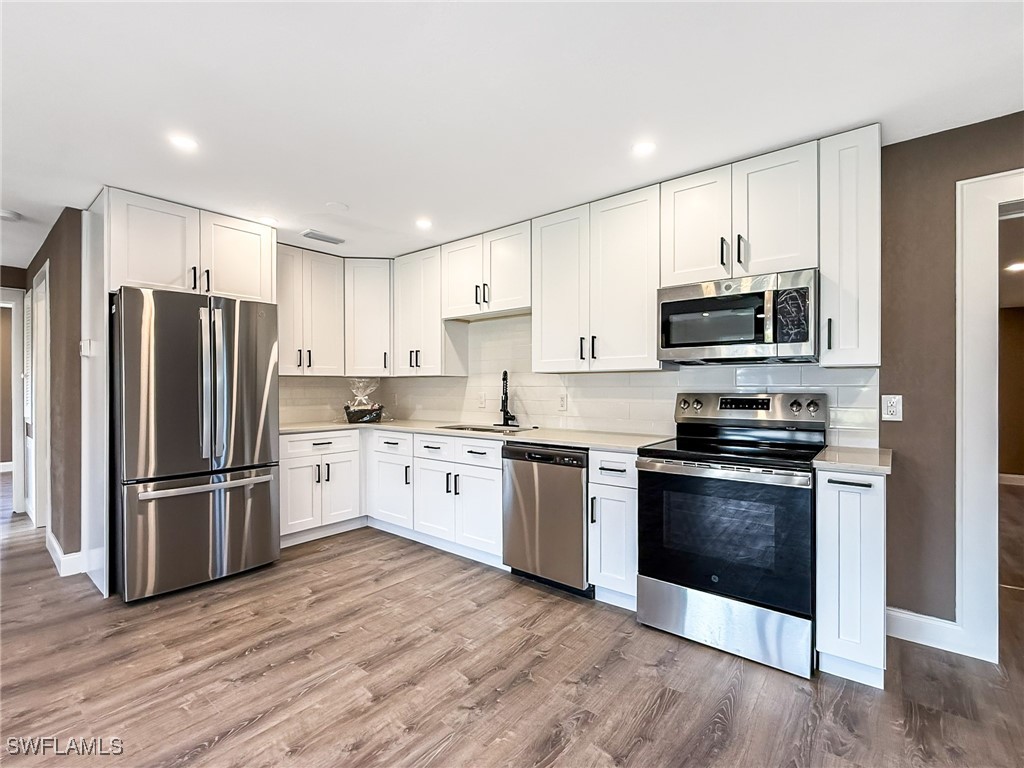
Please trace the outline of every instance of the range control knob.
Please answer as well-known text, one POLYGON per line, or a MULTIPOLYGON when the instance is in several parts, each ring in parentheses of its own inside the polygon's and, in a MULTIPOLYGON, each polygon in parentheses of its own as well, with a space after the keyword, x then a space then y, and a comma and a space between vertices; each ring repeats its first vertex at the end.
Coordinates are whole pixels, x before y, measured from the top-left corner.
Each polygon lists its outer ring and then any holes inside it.
POLYGON ((695 399, 693 402, 693 407, 695 411, 700 411, 703 407, 703 403, 699 399, 695 399))
POLYGON ((679 402, 679 406, 680 410, 684 411, 688 409, 690 404, 688 400, 684 399, 679 402))
POLYGON ((797 400, 793 400, 789 405, 790 410, 795 414, 798 414, 802 409, 801 403, 797 400))
POLYGON ((810 400, 806 406, 808 412, 812 415, 816 414, 820 407, 818 401, 814 400, 810 400))

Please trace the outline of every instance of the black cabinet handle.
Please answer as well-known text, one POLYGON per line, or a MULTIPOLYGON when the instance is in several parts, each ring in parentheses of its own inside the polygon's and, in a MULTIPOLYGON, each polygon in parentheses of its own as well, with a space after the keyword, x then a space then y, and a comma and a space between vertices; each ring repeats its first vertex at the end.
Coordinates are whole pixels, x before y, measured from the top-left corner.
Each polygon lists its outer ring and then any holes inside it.
POLYGON ((398 446, 400 444, 396 441, 388 441, 387 440, 383 441, 383 444, 386 445, 398 446))
POLYGON ((330 471, 331 465, 329 461, 325 465, 325 480, 326 482, 330 482, 330 471))
POLYGON ((409 356, 409 367, 411 368, 415 367, 414 364, 413 355, 414 357, 414 351, 410 349, 409 356))
POLYGON ((410 471, 411 467, 407 465, 405 468, 405 485, 411 485, 410 471))
POLYGON ((435 450, 441 450, 441 446, 426 445, 422 446, 426 449, 435 450))
POLYGON ((828 317, 827 322, 827 349, 831 350, 833 345, 833 319, 828 317))
POLYGON ((384 363, 383 368, 386 370, 388 367, 388 354, 386 351, 383 353, 384 357, 384 363))
POLYGON ((452 493, 451 483, 452 477, 452 472, 447 472, 446 475, 446 493, 452 493))
POLYGON ((476 455, 483 456, 487 455, 485 451, 479 451, 470 449, 466 452, 471 455, 476 455))
POLYGON ((586 360, 585 353, 585 337, 580 336, 580 360, 586 360))
POLYGON ((198 267, 194 265, 191 269, 192 275, 192 290, 195 291, 198 286, 198 267))
POLYGON ((739 234, 737 236, 737 246, 736 259, 738 264, 743 264, 742 257, 742 246, 743 236, 739 234))
POLYGON ((728 243, 727 239, 724 237, 720 237, 720 262, 721 266, 726 267, 726 251, 728 243))
POLYGON ((869 489, 874 487, 872 483, 868 483, 849 481, 838 480, 829 478, 827 482, 828 484, 861 488, 865 488, 869 489))
POLYGON ((307 367, 312 368, 312 355, 311 350, 307 350, 307 367))
POLYGON ((480 306, 481 302, 481 286, 476 284, 475 289, 475 304, 480 306))
POLYGON ((483 303, 489 303, 489 289, 488 284, 484 283, 483 286, 483 303))
POLYGON ((596 360, 596 340, 597 338, 596 335, 591 336, 591 358, 596 360))
POLYGON ((459 481, 460 475, 456 474, 454 480, 454 493, 456 496, 460 494, 459 485, 459 481))
POLYGON ((415 367, 417 368, 421 367, 420 358, 421 354, 421 350, 416 350, 415 353, 415 367))
POLYGON ((321 481, 321 469, 320 464, 316 464, 316 477, 315 481, 318 485, 321 481))
POLYGON ((211 290, 211 278, 210 269, 204 270, 206 282, 206 291, 208 294, 211 290))
POLYGON ((597 500, 596 497, 591 497, 590 502, 590 522, 595 525, 597 521, 596 514, 596 504, 597 500))
POLYGON ((302 351, 300 348, 298 351, 297 349, 298 355, 298 367, 303 367, 303 356, 302 351))
POLYGON ((599 471, 603 472, 626 473, 627 470, 624 468, 616 468, 600 466, 599 471))
POLYGON ((332 445, 334 441, 322 441, 320 442, 313 442, 312 445, 313 447, 319 446, 332 445))

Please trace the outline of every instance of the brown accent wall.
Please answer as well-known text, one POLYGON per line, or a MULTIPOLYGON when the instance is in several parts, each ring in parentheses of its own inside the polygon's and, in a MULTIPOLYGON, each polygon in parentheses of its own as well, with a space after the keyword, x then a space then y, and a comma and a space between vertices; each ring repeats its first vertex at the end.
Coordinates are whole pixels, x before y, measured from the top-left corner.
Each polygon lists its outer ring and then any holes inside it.
POLYGON ((881 393, 904 395, 904 421, 881 422, 880 443, 894 451, 894 469, 888 483, 888 605, 950 620, 955 619, 955 317, 955 185, 957 181, 1024 167, 1024 111, 984 122, 883 147, 882 154, 882 342, 881 393))
POLYGON ((27 272, 25 269, 6 266, 0 266, 0 287, 10 288, 25 289, 27 285, 27 272))
POLYGON ((1024 474, 1024 307, 1001 308, 999 317, 999 472, 1007 474, 1024 474))
POLYGON ((11 389, 12 361, 12 330, 13 314, 10 308, 0 308, 0 462, 8 462, 13 460, 12 441, 12 393, 11 389))
POLYGON ((81 325, 81 292, 82 210, 64 208, 40 249, 27 269, 29 285, 44 263, 49 262, 50 366, 50 433, 51 455, 51 528, 65 554, 79 552, 81 545, 81 375, 79 348, 81 325))

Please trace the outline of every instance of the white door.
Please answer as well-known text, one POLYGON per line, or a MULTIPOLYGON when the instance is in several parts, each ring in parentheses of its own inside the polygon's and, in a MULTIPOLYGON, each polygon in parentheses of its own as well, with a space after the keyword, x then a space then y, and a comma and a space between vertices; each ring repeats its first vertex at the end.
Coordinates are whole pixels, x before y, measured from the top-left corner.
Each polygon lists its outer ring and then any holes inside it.
POLYGON ((441 287, 442 317, 446 319, 471 316, 482 312, 483 276, 483 260, 482 239, 480 235, 441 246, 441 287))
POLYGON ((532 220, 531 268, 532 298, 532 371, 537 372, 568 372, 589 370, 589 314, 590 206, 584 205, 532 220))
POLYGON ((502 473, 501 469, 455 465, 454 493, 455 503, 455 541, 459 544, 495 555, 501 555, 503 522, 502 511, 502 473))
POLYGON ((347 376, 388 376, 393 362, 391 352, 391 259, 345 259, 345 371, 347 376))
POLYGON ((637 584, 637 489, 591 484, 590 489, 591 505, 588 538, 588 566, 589 580, 592 584, 635 597, 637 584))
POLYGON ((321 524, 322 476, 321 475, 320 456, 285 459, 280 462, 280 520, 281 536, 317 527, 321 524))
POLYGON ((305 370, 305 345, 303 339, 303 255, 302 249, 279 243, 277 247, 278 309, 279 375, 302 375, 305 370))
POLYGON ((303 271, 303 337, 305 344, 306 375, 323 376, 344 376, 344 263, 341 258, 304 250, 303 271))
POLYGON ((662 287, 682 285, 729 278, 732 273, 732 166, 724 166, 663 183, 661 187, 661 254, 660 283, 662 287))
POLYGON ((816 592, 816 647, 818 651, 879 669, 885 666, 885 616, 886 606, 885 583, 885 482, 884 477, 842 473, 818 472, 816 527, 817 563, 816 592))
POLYGON ((361 516, 360 505, 360 486, 359 451, 327 454, 322 456, 322 507, 321 524, 325 525, 352 519, 361 516))
POLYGON ((394 321, 395 325, 393 351, 395 356, 392 369, 396 376, 408 376, 415 375, 415 351, 421 347, 422 337, 423 293, 423 258, 426 253, 440 251, 435 247, 429 251, 410 254, 396 258, 394 262, 394 321))
POLYGON ((590 207, 590 335, 587 346, 591 371, 659 369, 657 327, 657 294, 659 278, 659 185, 649 187, 593 203, 590 207))
POLYGON ((881 238, 880 126, 876 124, 819 141, 820 182, 819 186, 820 230, 820 362, 822 366, 880 366, 881 238))
POLYGON ((32 378, 32 450, 34 465, 33 520, 36 527, 49 527, 51 503, 51 432, 50 357, 51 347, 48 279, 49 267, 48 261, 33 279, 32 298, 32 378))
POLYGON ((209 293, 245 300, 268 302, 276 302, 275 230, 268 226, 223 215, 202 211, 200 216, 201 234, 201 247, 202 289, 209 293))
POLYGON ((417 531, 450 541, 455 541, 455 528, 454 465, 449 462, 416 458, 414 464, 414 498, 414 527, 417 531))
POLYGON ((24 364, 23 408, 25 421, 24 458, 25 475, 24 488, 25 509, 31 521, 35 524, 35 452, 33 435, 34 429, 34 409, 33 405, 34 387, 33 354, 34 356, 33 328, 34 294, 30 287, 26 292, 24 303, 24 335, 23 342, 24 364))
POLYGON ((440 247, 421 253, 421 264, 420 281, 421 293, 420 342, 414 357, 416 375, 429 376, 437 376, 444 375, 444 361, 446 337, 441 310, 441 279, 442 273, 440 247))
POLYGON ((818 266, 818 190, 817 141, 803 144, 733 164, 732 168, 733 220, 733 277, 815 268, 818 266))
POLYGON ((116 290, 123 285, 163 289, 195 291, 200 289, 200 210, 117 189, 109 189, 110 253, 110 290, 116 290))
POLYGON ((531 308, 531 223, 528 221, 483 234, 483 309, 487 312, 507 312, 531 308))
POLYGON ((397 456, 375 452, 371 457, 369 478, 371 484, 368 494, 368 516, 407 528, 413 528, 413 485, 411 457, 397 456))

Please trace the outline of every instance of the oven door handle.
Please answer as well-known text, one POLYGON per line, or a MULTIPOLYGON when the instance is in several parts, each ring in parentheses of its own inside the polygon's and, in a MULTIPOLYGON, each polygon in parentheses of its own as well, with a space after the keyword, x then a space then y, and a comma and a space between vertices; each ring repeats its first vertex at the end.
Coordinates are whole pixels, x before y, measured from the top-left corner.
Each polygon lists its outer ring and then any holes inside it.
POLYGON ((641 458, 636 461, 636 468, 642 472, 653 472, 711 479, 729 480, 753 483, 804 488, 812 488, 812 474, 808 472, 767 473, 715 467, 691 466, 651 459, 641 458))

